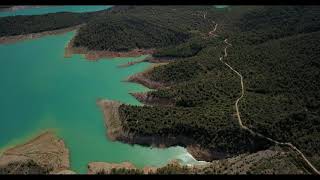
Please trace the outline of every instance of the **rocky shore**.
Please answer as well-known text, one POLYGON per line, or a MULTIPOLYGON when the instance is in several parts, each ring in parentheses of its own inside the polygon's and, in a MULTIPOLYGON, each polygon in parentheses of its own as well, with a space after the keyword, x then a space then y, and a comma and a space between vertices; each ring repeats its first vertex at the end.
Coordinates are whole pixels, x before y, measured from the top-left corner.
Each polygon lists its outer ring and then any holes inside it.
POLYGON ((162 64, 166 64, 172 61, 173 61, 173 59, 161 58, 155 58, 151 56, 149 56, 145 58, 144 59, 131 62, 130 62, 123 64, 119 65, 119 67, 127 67, 132 66, 136 64, 144 62, 155 63, 162 64))
POLYGON ((174 106, 175 103, 174 100, 163 98, 158 98, 151 95, 147 92, 139 92, 135 93, 129 93, 134 97, 140 102, 146 105, 150 105, 150 106, 154 105, 169 106, 174 106))
POLYGON ((222 160, 215 160, 209 163, 202 164, 184 165, 180 164, 177 160, 173 160, 164 166, 155 168, 156 167, 151 167, 137 168, 130 163, 126 162, 117 164, 113 163, 97 162, 90 163, 88 166, 88 173, 91 174, 156 174, 230 174, 234 175, 239 174, 281 174, 311 174, 308 171, 294 161, 290 160, 290 157, 293 156, 292 152, 285 151, 278 147, 271 147, 270 149, 259 151, 255 153, 249 154, 241 154, 237 156, 231 158, 227 158, 222 160))
POLYGON ((50 131, 47 131, 29 141, 25 143, 6 150, 1 154, 0 159, 0 174, 55 174, 66 171, 70 172, 69 151, 66 147, 64 141, 56 137, 54 133, 50 131))
POLYGON ((165 64, 167 63, 157 63, 159 64, 154 64, 149 68, 142 72, 134 74, 134 75, 128 77, 126 81, 131 82, 142 84, 142 85, 151 89, 156 89, 163 88, 166 86, 162 83, 154 81, 149 78, 148 79, 148 75, 155 67, 160 66, 165 64))
POLYGON ((132 134, 124 130, 122 124, 121 118, 119 114, 119 108, 122 104, 119 102, 108 100, 103 100, 101 99, 96 102, 100 107, 104 115, 105 124, 107 131, 107 135, 109 139, 115 141, 119 141, 130 144, 136 144, 161 148, 164 148, 172 146, 183 146, 187 147, 188 152, 194 157, 199 160, 207 161, 211 161, 215 159, 220 159, 226 157, 226 154, 219 153, 210 151, 210 150, 202 148, 193 140, 187 137, 183 136, 172 137, 144 136, 140 136, 132 134))
MULTIPOLYGON (((221 160, 214 160, 209 163, 182 165, 177 160, 173 160, 164 166, 160 167, 152 167, 146 166, 142 168, 138 168, 129 162, 116 163, 100 162, 92 162, 88 164, 88 174, 249 174, 310 174, 302 165, 289 159, 296 155, 295 154, 280 147, 272 147, 269 149, 250 154, 242 154, 235 157, 228 158, 221 160)), ((76 174, 74 171, 70 170, 69 159, 69 153, 63 141, 59 139, 50 131, 47 131, 25 143, 6 150, 0 157, 0 174, 76 174)), ((119 105, 119 103, 102 100, 100 100, 100 104, 110 103, 108 107, 114 105, 119 105)), ((189 151, 190 148, 207 153, 197 146, 189 146, 189 151)), ((110 112, 115 112, 113 108, 110 112)), ((117 116, 109 116, 113 117, 117 116)))
POLYGON ((133 170, 138 171, 142 174, 151 174, 155 173, 157 168, 153 167, 145 167, 141 169, 137 168, 132 164, 129 162, 116 163, 98 162, 93 162, 88 164, 88 174, 97 174, 101 173, 106 174, 111 174, 113 173, 112 170, 117 170, 121 169, 128 170, 133 170))

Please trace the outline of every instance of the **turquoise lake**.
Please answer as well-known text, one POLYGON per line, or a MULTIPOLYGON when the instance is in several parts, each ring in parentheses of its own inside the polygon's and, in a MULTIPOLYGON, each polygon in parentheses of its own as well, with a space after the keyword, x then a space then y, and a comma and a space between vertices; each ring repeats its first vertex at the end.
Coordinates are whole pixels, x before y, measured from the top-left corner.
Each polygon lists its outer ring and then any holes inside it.
POLYGON ((229 7, 229 5, 215 5, 214 7, 218 9, 221 9, 229 7))
POLYGON ((50 13, 63 12, 76 12, 80 13, 81 12, 85 12, 98 11, 110 8, 112 6, 103 6, 99 5, 95 6, 83 6, 77 5, 79 6, 73 5, 70 5, 66 6, 47 6, 21 9, 13 11, 6 11, 0 12, 0 17, 10 16, 23 15, 37 15, 50 13))
POLYGON ((187 153, 186 149, 181 147, 173 147, 164 149, 144 147, 137 145, 130 145, 118 142, 112 142, 107 139, 102 112, 96 104, 97 98, 105 98, 131 104, 140 105, 138 101, 129 94, 129 92, 147 91, 148 89, 138 84, 122 82, 126 78, 149 67, 149 63, 141 63, 125 68, 119 68, 118 65, 141 58, 125 58, 103 59, 97 62, 86 61, 81 55, 74 55, 70 58, 64 58, 64 48, 75 33, 71 32, 61 35, 48 36, 38 39, 28 40, 13 44, 0 45, 0 81, 1 85, 0 92, 0 133, 0 145, 2 149, 25 141, 31 137, 46 129, 54 129, 59 137, 63 138, 70 151, 71 169, 79 173, 86 173, 88 163, 93 161, 112 162, 116 163, 126 161, 130 162, 139 167, 148 166, 161 166, 173 159, 177 159, 185 163, 198 163, 191 155, 187 153))

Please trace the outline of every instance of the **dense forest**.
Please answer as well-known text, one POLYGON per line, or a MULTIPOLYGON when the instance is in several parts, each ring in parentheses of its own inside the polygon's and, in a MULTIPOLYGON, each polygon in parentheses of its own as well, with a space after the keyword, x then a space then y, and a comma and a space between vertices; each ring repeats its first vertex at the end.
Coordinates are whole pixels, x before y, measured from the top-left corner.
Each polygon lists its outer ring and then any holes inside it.
MULTIPOLYGON (((233 21, 225 22, 221 28, 226 28, 226 32, 221 34, 232 43, 232 47, 228 51, 229 55, 226 60, 243 75, 246 89, 245 96, 240 103, 240 111, 244 124, 256 131, 283 142, 291 142, 303 151, 316 166, 320 167, 319 155, 320 143, 320 105, 319 58, 320 46, 319 7, 275 7, 271 6, 248 11, 239 17, 223 17, 233 21), (230 30, 230 26, 234 26, 234 30, 230 30)), ((234 102, 240 95, 240 79, 218 59, 223 53, 223 49, 226 45, 223 41, 224 37, 209 38, 202 41, 193 37, 186 42, 173 47, 160 48, 155 57, 169 57, 180 58, 166 65, 157 67, 146 76, 155 81, 160 81, 168 87, 149 92, 149 97, 167 99, 175 102, 174 107, 160 105, 151 107, 145 107, 121 105, 120 112, 125 129, 130 132, 139 135, 176 136, 183 135, 195 140, 205 147, 220 152, 225 152, 230 155, 269 147, 269 143, 258 140, 240 129, 235 114, 234 102)), ((199 29, 204 31, 208 29, 199 29)))
POLYGON ((128 51, 137 48, 141 48, 146 49, 155 48, 178 44, 185 41, 189 36, 185 33, 174 31, 170 29, 159 26, 153 25, 143 20, 140 20, 129 16, 111 15, 104 18, 100 18, 95 21, 90 21, 87 25, 81 28, 78 33, 74 40, 74 46, 79 47, 87 47, 88 49, 99 50, 122 51, 128 51))
POLYGON ((244 121, 248 126, 256 131, 283 142, 287 141, 293 143, 314 160, 318 167, 320 166, 319 158, 320 150, 320 90, 319 92, 320 83, 319 79, 320 67, 319 61, 320 55, 320 48, 319 43, 320 35, 320 31, 311 33, 301 34, 277 40, 273 40, 246 50, 235 49, 227 59, 244 75, 247 88, 245 100, 241 102, 240 107, 244 121), (246 64, 239 64, 238 61, 243 62, 245 60, 246 64))
POLYGON ((101 13, 105 14, 109 13, 108 10, 102 10, 102 11, 83 13, 62 12, 56 13, 52 13, 41 15, 33 15, 27 16, 23 15, 3 17, 0 17, 0 37, 5 36, 21 35, 46 31, 56 30, 59 29, 66 28, 82 24, 87 22, 93 17, 99 16, 101 13))
MULTIPOLYGON (((204 8, 196 7, 170 6, 158 7, 160 6, 122 6, 114 8, 107 16, 99 16, 89 21, 87 25, 80 29, 74 40, 74 45, 77 47, 86 47, 91 50, 127 51, 134 49, 142 49, 159 48, 177 45, 185 42, 193 36, 198 31, 199 25, 202 29, 208 25, 202 21, 199 21, 199 17, 195 14, 196 10, 204 8), (161 17, 157 15, 161 13, 161 17)), ((200 50, 201 46, 196 44, 193 44, 191 49, 196 52, 200 50)))
POLYGON ((273 6, 257 11, 252 11, 246 14, 237 22, 237 26, 240 30, 240 41, 245 41, 246 44, 258 44, 274 39, 278 39, 284 37, 302 33, 309 33, 319 31, 320 27, 320 12, 318 6, 273 6))

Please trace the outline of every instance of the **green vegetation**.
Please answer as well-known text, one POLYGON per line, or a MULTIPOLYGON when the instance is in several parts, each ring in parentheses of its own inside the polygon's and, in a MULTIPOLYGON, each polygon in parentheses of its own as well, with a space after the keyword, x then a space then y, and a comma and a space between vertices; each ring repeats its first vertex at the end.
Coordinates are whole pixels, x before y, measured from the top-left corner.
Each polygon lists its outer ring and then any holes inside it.
POLYGON ((85 27, 81 28, 78 34, 74 40, 74 46, 78 47, 83 45, 89 49, 98 50, 123 51, 128 51, 137 48, 149 49, 150 48, 167 46, 168 45, 177 44, 184 41, 188 38, 187 34, 180 32, 176 32, 167 28, 164 28, 160 26, 153 25, 145 21, 141 20, 131 17, 116 15, 110 16, 112 15, 89 22, 85 27))
POLYGON ((167 164, 167 165, 160 168, 157 168, 155 174, 163 175, 176 174, 189 174, 191 173, 190 168, 189 168, 186 166, 182 166, 178 164, 174 163, 171 163, 167 164))
POLYGON ((44 15, 21 16, 5 17, 0 18, 0 36, 9 36, 34 33, 40 32, 60 29, 75 26, 84 23, 87 18, 85 14, 71 13, 64 12, 62 13, 55 13, 44 15))
MULTIPOLYGON (((170 107, 144 107, 144 108, 132 106, 126 106, 124 105, 120 106, 120 117, 127 117, 123 122, 124 130, 139 136, 168 137, 174 136, 173 137, 183 136, 192 139, 203 147, 216 152, 221 153, 227 156, 250 151, 251 152, 264 148, 262 145, 263 140, 251 136, 247 131, 241 130, 235 120, 229 115, 232 114, 232 106, 226 107, 219 104, 217 105, 214 104, 203 107, 192 108, 170 107)), ((182 141, 178 141, 177 144, 184 145, 182 141)))
POLYGON ((183 58, 190 57, 194 56, 199 52, 206 46, 206 42, 203 41, 203 39, 195 39, 197 40, 192 40, 182 44, 175 46, 159 49, 159 52, 153 54, 153 57, 159 57, 164 58, 162 57, 177 58, 183 58))
MULTIPOLYGON (((240 103, 240 112, 245 125, 262 134, 283 142, 291 142, 304 152, 308 157, 318 168, 320 167, 319 154, 320 145, 319 138, 320 111, 319 80, 319 45, 320 33, 319 20, 319 7, 264 7, 249 11, 238 18, 232 17, 224 17, 226 31, 221 35, 227 35, 232 45, 228 50, 228 56, 225 60, 243 75, 246 89, 246 95, 240 103), (234 31, 228 28, 234 25, 234 31), (227 22, 226 18, 232 20, 227 22), (240 20, 244 22, 241 26, 240 20)), ((240 78, 218 60, 226 45, 221 37, 203 40, 199 52, 191 51, 186 56, 184 51, 191 48, 191 44, 200 44, 194 38, 183 44, 162 49, 155 56, 179 57, 180 59, 166 65, 154 68, 147 77, 153 80, 161 82, 170 87, 149 92, 150 97, 174 100, 175 107, 158 106, 150 107, 139 107, 124 105, 120 106, 120 115, 126 130, 138 136, 144 136, 151 135, 163 137, 170 136, 186 136, 208 149, 232 155, 244 152, 252 152, 271 145, 240 130, 235 115, 234 102, 240 95, 240 78)))
POLYGON ((3 17, 0 18, 0 37, 5 36, 21 35, 46 31, 50 31, 60 29, 66 28, 82 24, 87 22, 93 17, 99 17, 100 13, 105 15, 110 12, 107 10, 102 10, 102 11, 82 13, 63 12, 55 13, 51 13, 43 15, 23 15, 3 17))
POLYGON ((112 169, 111 170, 111 174, 143 174, 143 171, 139 169, 130 169, 122 168, 118 169, 114 168, 112 169))
POLYGON ((245 101, 240 102, 240 108, 243 117, 244 123, 256 131, 283 142, 291 142, 304 152, 319 167, 320 163, 318 158, 320 145, 319 137, 320 123, 320 102, 319 89, 320 85, 319 80, 319 65, 318 61, 320 57, 319 50, 319 44, 320 32, 315 32, 296 36, 274 41, 270 41, 247 50, 233 51, 228 59, 244 76, 248 92, 245 97, 245 101), (245 58, 246 64, 241 64, 236 62, 243 62, 245 58))
POLYGON ((49 174, 50 170, 50 169, 41 166, 34 161, 29 159, 28 160, 24 160, 20 161, 12 162, 6 165, 2 165, 0 168, 0 175, 3 174, 49 174))
POLYGON ((244 15, 237 23, 237 25, 241 31, 240 35, 241 39, 238 40, 244 41, 247 44, 258 44, 274 39, 278 39, 284 37, 302 33, 309 33, 319 31, 320 27, 320 14, 318 6, 270 6, 272 7, 262 9, 257 11, 252 11, 244 15))
POLYGON ((105 174, 110 174, 125 175, 132 175, 143 174, 143 171, 140 169, 134 169, 118 168, 112 168, 109 173, 108 173, 104 170, 99 171, 97 174, 103 175, 105 174))
MULTIPOLYGON (((183 43, 195 34, 199 33, 199 26, 203 29, 209 28, 207 23, 201 22, 196 14, 197 10, 203 10, 203 7, 167 6, 160 7, 158 6, 121 6, 113 8, 109 14, 105 16, 101 16, 94 18, 84 27, 80 29, 79 34, 75 37, 75 41, 74 45, 77 47, 86 47, 91 50, 101 50, 122 51, 126 51, 138 48, 145 49, 166 47, 170 45, 176 45, 183 43), (161 13, 161 17, 157 15, 161 13)), ((189 47, 193 50, 193 54, 197 52, 201 49, 201 46, 194 44, 189 47)), ((182 54, 188 56, 189 54, 182 54)))

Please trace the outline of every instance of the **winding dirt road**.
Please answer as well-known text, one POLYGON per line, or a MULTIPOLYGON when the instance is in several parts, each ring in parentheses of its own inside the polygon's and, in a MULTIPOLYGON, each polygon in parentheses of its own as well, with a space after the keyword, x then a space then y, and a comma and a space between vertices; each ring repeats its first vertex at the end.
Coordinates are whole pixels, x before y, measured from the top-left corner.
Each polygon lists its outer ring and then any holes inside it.
POLYGON ((245 91, 244 90, 243 76, 231 66, 227 63, 228 62, 223 61, 223 58, 228 56, 227 52, 227 48, 230 46, 233 46, 229 43, 228 42, 226 38, 224 41, 227 45, 224 49, 224 56, 221 56, 219 60, 227 66, 240 77, 241 87, 241 96, 237 99, 235 103, 236 111, 238 119, 238 122, 241 128, 246 130, 250 132, 252 134, 261 137, 270 141, 278 145, 288 146, 289 147, 298 153, 302 158, 308 165, 312 170, 315 173, 319 175, 320 175, 320 173, 311 163, 297 147, 290 143, 286 142, 287 143, 280 142, 265 136, 259 133, 255 132, 247 127, 248 126, 243 125, 241 118, 239 109, 238 104, 239 102, 244 96, 245 91))
MULTIPOLYGON (((234 72, 240 77, 241 87, 241 96, 236 100, 235 105, 237 117, 240 128, 246 130, 252 134, 252 135, 261 137, 262 138, 266 139, 278 145, 287 146, 289 147, 298 153, 305 162, 312 170, 315 174, 320 175, 320 173, 305 156, 298 148, 289 142, 280 142, 273 139, 265 136, 248 128, 247 126, 243 125, 241 118, 238 104, 240 100, 244 97, 245 91, 243 80, 243 76, 236 70, 226 62, 222 60, 228 56, 227 52, 227 48, 233 45, 228 42, 228 39, 225 39, 224 42, 226 45, 226 47, 224 49, 224 55, 219 58, 219 60, 223 63, 230 69, 234 72)), ((209 36, 218 36, 213 33, 216 31, 218 24, 213 21, 211 22, 215 24, 215 28, 207 34, 209 34, 209 36)), ((206 17, 204 14, 204 18, 206 21, 206 17)))

